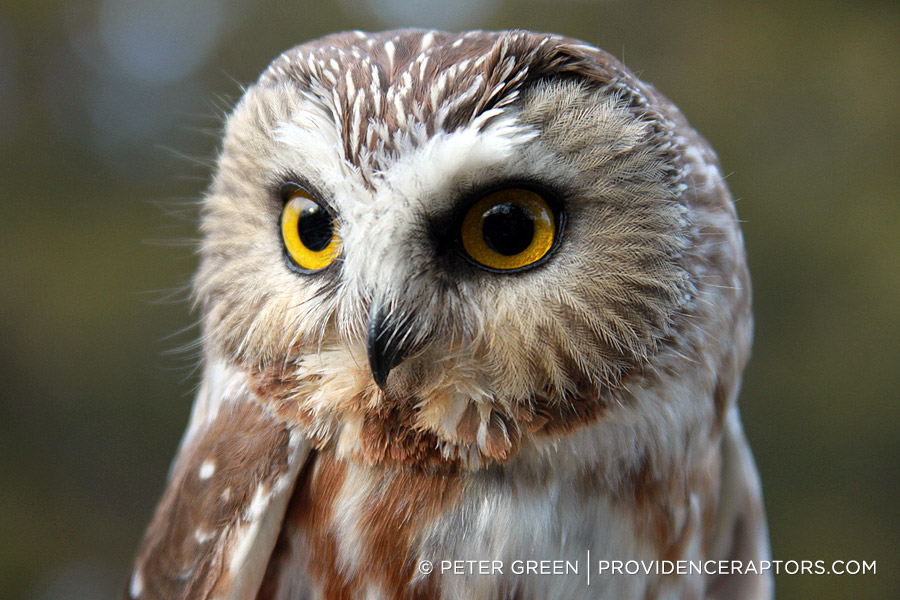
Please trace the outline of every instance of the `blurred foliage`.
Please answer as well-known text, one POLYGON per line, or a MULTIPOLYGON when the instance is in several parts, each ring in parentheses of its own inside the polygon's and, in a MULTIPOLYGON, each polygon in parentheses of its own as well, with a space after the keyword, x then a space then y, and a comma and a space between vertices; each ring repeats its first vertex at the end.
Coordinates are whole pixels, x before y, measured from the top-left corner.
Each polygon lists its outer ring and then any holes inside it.
POLYGON ((223 113, 274 56, 296 43, 344 28, 377 29, 403 24, 495 29, 517 27, 564 33, 606 48, 675 101, 718 151, 741 214, 754 280, 757 324, 754 357, 746 374, 740 405, 763 479, 775 559, 878 560, 878 575, 779 577, 779 598, 899 597, 900 479, 900 368, 900 36, 900 4, 892 2, 699 2, 499 0, 479 9, 477 23, 460 13, 439 22, 377 11, 389 2, 240 2, 154 3, 135 0, 3 2, 0 8, 0 379, 0 598, 92 598, 115 595, 126 579, 133 551, 161 490, 166 470, 183 429, 196 383, 196 335, 186 291, 193 270, 194 204, 204 191, 223 113), (134 40, 148 44, 149 68, 169 64, 170 71, 140 72, 120 60, 134 40), (191 65, 172 62, 172 48, 191 57, 191 65))

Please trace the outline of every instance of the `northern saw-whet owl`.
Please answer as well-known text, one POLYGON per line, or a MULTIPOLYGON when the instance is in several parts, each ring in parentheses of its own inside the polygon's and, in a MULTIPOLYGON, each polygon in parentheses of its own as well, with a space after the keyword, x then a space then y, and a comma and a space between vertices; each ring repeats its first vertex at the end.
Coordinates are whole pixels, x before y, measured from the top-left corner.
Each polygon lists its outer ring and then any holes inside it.
POLYGON ((139 550, 126 596, 137 599, 364 599, 763 598, 771 596, 770 576, 599 572, 595 561, 765 560, 769 551, 760 485, 734 402, 752 338, 750 287, 741 232, 716 156, 673 104, 606 53, 576 40, 524 31, 451 33, 405 29, 381 33, 343 32, 295 47, 277 58, 244 95, 228 119, 216 171, 202 208, 202 242, 194 295, 202 315, 203 377, 189 423, 160 503, 139 550), (577 576, 513 572, 515 561, 570 561, 581 565, 577 576), (447 570, 443 561, 489 561, 502 571, 447 570))

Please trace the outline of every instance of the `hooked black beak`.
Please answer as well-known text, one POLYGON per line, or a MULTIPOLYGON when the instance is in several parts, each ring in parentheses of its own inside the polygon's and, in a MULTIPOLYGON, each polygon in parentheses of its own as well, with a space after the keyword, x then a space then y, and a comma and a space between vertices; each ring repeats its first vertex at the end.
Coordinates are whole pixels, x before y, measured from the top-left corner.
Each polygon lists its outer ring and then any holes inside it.
POLYGON ((398 322, 386 307, 375 300, 370 308, 366 343, 367 353, 371 371, 374 379, 379 388, 384 389, 390 371, 404 360, 408 353, 405 342, 407 337, 406 333, 402 329, 402 322, 398 322))

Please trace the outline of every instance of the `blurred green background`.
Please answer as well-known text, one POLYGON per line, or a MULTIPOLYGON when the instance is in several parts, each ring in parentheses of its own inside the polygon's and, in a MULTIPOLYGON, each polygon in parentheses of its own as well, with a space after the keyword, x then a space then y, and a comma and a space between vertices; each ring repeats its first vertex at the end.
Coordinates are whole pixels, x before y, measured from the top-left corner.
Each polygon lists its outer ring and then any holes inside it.
POLYGON ((757 323, 755 348, 740 402, 764 484, 775 559, 877 560, 877 575, 783 576, 776 580, 779 598, 900 598, 900 427, 900 2, 666 2, 465 0, 456 2, 378 0, 326 2, 123 0, 0 2, 0 558, 0 598, 49 600, 115 597, 127 579, 132 554, 161 490, 167 467, 185 425, 197 377, 194 318, 184 298, 193 267, 194 207, 207 182, 223 113, 274 56, 294 44, 337 30, 422 25, 448 29, 521 27, 576 36, 607 49, 676 102, 718 150, 742 218, 754 281, 757 323))

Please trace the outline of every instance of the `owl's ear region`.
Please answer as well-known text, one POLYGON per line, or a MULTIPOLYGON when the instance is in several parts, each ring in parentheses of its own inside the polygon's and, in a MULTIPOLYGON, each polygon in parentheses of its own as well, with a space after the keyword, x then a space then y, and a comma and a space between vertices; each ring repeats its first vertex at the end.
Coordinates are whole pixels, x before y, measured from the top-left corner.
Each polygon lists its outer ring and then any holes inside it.
POLYGON ((409 325, 409 319, 399 318, 392 312, 387 304, 376 299, 371 306, 368 319, 366 345, 368 358, 373 378, 379 388, 384 389, 386 385, 388 376, 391 370, 398 365, 408 356, 411 349, 409 342, 412 338, 408 329, 409 325))

